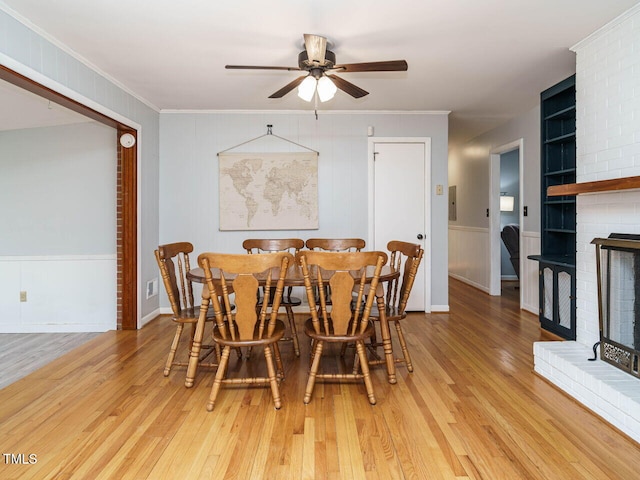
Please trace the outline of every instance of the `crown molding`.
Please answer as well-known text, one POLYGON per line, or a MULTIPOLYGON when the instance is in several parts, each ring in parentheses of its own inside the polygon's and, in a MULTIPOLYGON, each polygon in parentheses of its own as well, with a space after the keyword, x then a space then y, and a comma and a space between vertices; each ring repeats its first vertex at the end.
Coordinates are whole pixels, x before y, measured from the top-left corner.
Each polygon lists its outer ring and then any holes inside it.
POLYGON ((571 51, 575 52, 605 35, 618 26, 640 12, 640 3, 639 3, 612 20, 580 41, 570 48, 571 51))
POLYGON ((41 37, 69 55, 117 87, 158 113, 161 111, 160 108, 131 90, 117 80, 106 73, 79 54, 40 27, 34 24, 28 19, 13 10, 0 0, 0 9, 10 16, 41 37))

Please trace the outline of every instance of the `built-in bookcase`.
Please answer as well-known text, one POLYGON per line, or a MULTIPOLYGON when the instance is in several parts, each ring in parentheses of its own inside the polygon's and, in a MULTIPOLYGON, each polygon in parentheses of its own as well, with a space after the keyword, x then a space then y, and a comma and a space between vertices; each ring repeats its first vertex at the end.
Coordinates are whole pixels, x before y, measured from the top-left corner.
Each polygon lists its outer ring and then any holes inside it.
POLYGON ((576 183, 576 111, 575 74, 541 93, 541 255, 528 257, 539 261, 540 285, 540 321, 542 327, 568 339, 576 339, 575 308, 576 208, 576 197, 572 195, 548 197, 547 188, 551 186, 576 183))
POLYGON ((576 182, 576 119, 575 76, 573 76, 541 93, 541 196, 543 204, 541 209, 542 231, 542 256, 564 257, 557 260, 565 260, 575 266, 576 227, 576 196, 547 197, 547 188, 551 186, 576 182))

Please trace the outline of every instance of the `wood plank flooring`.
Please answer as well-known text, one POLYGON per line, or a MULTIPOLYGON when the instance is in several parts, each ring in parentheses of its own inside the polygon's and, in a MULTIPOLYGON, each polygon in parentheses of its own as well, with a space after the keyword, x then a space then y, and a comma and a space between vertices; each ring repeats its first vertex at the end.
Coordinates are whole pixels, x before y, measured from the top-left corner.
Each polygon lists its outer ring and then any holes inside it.
POLYGON ((0 334, 0 389, 5 387, 65 354, 85 342, 99 335, 99 333, 30 333, 24 334, 13 333, 9 334, 0 334))
MULTIPOLYGON (((494 298, 452 279, 450 284, 450 314, 411 314, 404 326, 415 369, 413 374, 399 365, 397 385, 388 385, 383 367, 372 368, 378 404, 370 407, 362 384, 318 384, 310 405, 302 404, 308 361, 308 341, 301 341, 302 355, 297 360, 289 343, 281 346, 287 376, 282 385, 283 408, 274 411, 270 391, 262 387, 222 388, 214 412, 208 413, 205 408, 214 373, 200 370, 193 389, 184 388, 185 368, 176 368, 167 379, 161 373, 174 328, 166 318, 159 318, 139 331, 106 332, 0 391, 0 452, 14 456, 0 458, 1 479, 162 479, 247 478, 282 479, 607 479, 638 478, 640 470, 640 446, 533 373, 532 341, 552 339, 539 329, 536 316, 519 310, 512 294, 494 298)), ((249 360, 238 361, 233 354, 229 372, 263 368, 258 351, 249 360)), ((329 358, 323 367, 338 370, 344 367, 341 361, 329 358)))

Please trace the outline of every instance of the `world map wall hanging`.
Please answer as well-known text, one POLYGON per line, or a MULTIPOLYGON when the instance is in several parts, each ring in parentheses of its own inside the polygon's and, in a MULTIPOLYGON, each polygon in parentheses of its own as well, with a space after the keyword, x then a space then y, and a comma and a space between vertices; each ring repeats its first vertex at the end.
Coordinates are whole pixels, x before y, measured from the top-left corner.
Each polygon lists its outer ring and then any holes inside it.
POLYGON ((219 153, 220 231, 248 230, 301 230, 318 228, 318 152, 262 153, 219 153))

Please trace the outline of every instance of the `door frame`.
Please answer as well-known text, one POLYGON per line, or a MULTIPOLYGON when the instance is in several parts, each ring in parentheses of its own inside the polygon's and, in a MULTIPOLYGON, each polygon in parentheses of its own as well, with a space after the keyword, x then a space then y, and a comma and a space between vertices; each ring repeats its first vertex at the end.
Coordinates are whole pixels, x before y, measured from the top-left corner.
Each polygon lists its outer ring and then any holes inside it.
POLYGON ((376 143, 420 143, 424 145, 424 196, 425 202, 424 215, 425 235, 423 247, 425 252, 421 265, 424 269, 425 277, 425 289, 424 293, 425 305, 425 312, 430 313, 432 309, 431 300, 431 280, 432 276, 431 265, 432 242, 431 227, 431 137, 376 137, 372 136, 368 138, 367 172, 368 190, 368 234, 367 243, 373 246, 375 227, 375 208, 374 173, 375 151, 374 147, 376 143))
POLYGON ((140 280, 141 276, 140 251, 140 193, 141 125, 93 101, 20 63, 0 54, 0 78, 23 89, 59 104, 69 109, 115 129, 117 133, 117 158, 114 162, 121 167, 117 176, 116 195, 118 205, 113 206, 118 209, 121 222, 117 227, 117 316, 116 322, 119 329, 137 329, 141 313, 140 280), (119 139, 124 132, 134 135, 135 146, 127 149, 121 145, 119 139))
MULTIPOLYGON (((498 146, 490 152, 489 212, 491 212, 489 225, 490 249, 490 267, 489 294, 493 296, 501 296, 501 280, 500 215, 499 200, 500 194, 500 156, 505 153, 518 149, 519 153, 519 174, 518 203, 517 207, 519 212, 518 219, 520 227, 519 240, 519 251, 522 252, 523 199, 523 174, 524 152, 524 139, 521 138, 512 142, 498 146)), ((522 305, 522 298, 524 289, 520 287, 520 305, 522 305)), ((519 263, 520 270, 522 273, 522 259, 520 256, 519 263)))

